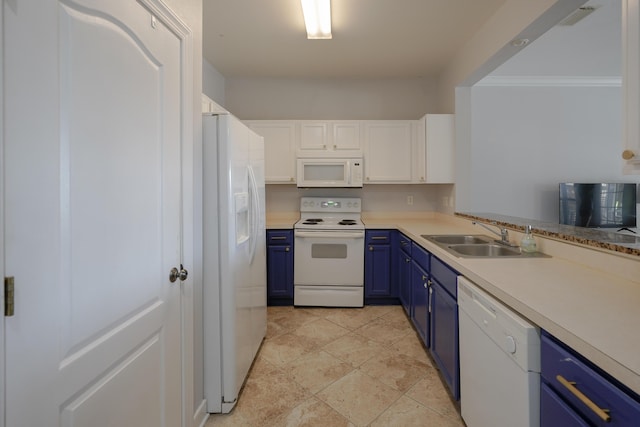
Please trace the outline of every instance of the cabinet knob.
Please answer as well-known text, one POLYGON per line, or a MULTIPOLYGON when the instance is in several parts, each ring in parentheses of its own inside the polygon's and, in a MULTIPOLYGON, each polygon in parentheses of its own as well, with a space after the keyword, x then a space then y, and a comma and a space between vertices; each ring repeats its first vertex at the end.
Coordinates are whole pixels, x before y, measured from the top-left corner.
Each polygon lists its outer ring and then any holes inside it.
POLYGON ((427 278, 425 275, 422 275, 422 279, 424 282, 427 278))
POLYGON ((634 158, 635 157, 635 153, 631 150, 627 149, 628 150, 624 150, 622 154, 622 158, 625 160, 630 160, 634 158))
POLYGON ((337 145, 334 144, 333 147, 335 151, 337 149, 337 145))
POLYGON ((410 261, 410 259, 406 258, 405 261, 407 263, 411 262, 410 261))
POLYGON ((428 287, 427 283, 425 282, 423 285, 426 290, 428 287))
POLYGON ((286 247, 285 250, 285 252, 289 252, 290 251, 290 247, 286 247))
POLYGON ((369 251, 373 251, 374 250, 373 246, 369 246, 369 251))
POLYGON ((294 178, 292 177, 290 177, 290 182, 293 182, 294 180, 294 178))
POLYGON ((368 177, 366 177, 366 180, 368 181, 371 179, 368 177))

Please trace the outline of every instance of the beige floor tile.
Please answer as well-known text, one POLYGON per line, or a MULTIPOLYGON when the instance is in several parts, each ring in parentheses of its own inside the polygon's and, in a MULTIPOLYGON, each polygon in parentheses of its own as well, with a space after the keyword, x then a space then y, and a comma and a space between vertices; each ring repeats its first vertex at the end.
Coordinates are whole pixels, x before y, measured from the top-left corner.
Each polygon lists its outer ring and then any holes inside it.
POLYGON ((228 414, 211 414, 204 427, 254 427, 250 422, 243 418, 239 412, 233 411, 228 414))
POLYGON ((408 331, 413 329, 409 319, 405 313, 401 306, 393 306, 393 309, 386 313, 382 316, 380 318, 399 329, 408 331))
POLYGON ((302 340, 297 336, 290 332, 264 341, 260 350, 260 355, 267 361, 278 367, 281 367, 305 354, 309 353, 314 349, 315 345, 307 340, 302 340))
POLYGON ((357 426, 366 426, 385 410, 400 396, 400 392, 366 375, 358 370, 354 370, 320 392, 316 396, 357 426))
POLYGON ((412 330, 406 333, 402 338, 392 343, 388 348, 390 350, 397 354, 404 354, 412 357, 432 367, 433 367, 433 362, 429 355, 429 350, 425 348, 421 340, 416 331, 412 330))
POLYGON ((405 354, 399 354, 386 350, 385 352, 373 357, 361 366, 360 370, 368 375, 401 392, 405 392, 415 384, 422 378, 426 376, 430 370, 434 370, 429 365, 405 354))
POLYGON ((298 405, 289 412, 281 416, 273 423, 273 427, 350 427, 355 426, 345 418, 319 399, 313 397, 298 405))
POLYGON ((334 356, 350 364, 354 367, 358 367, 374 356, 384 351, 384 347, 380 344, 373 341, 361 335, 354 333, 349 333, 325 345, 323 349, 334 356))
POLYGON ((355 308, 353 309, 344 309, 334 310, 326 315, 324 318, 330 321, 350 330, 354 330, 359 328, 378 317, 379 317, 374 311, 361 308, 355 308))
POLYGON ((267 320, 267 337, 276 336, 293 330, 307 323, 321 318, 320 314, 314 314, 313 310, 299 309, 289 306, 285 307, 268 307, 267 320))
POLYGON ((407 327, 399 327, 381 317, 379 317, 358 329, 354 332, 383 345, 388 346, 400 339, 407 333, 407 327))
POLYGON ((314 394, 323 389, 330 384, 352 371, 353 367, 328 353, 320 350, 303 356, 286 365, 285 369, 293 380, 314 394))
POLYGON ((458 411, 446 389, 439 377, 438 373, 434 369, 426 376, 419 381, 406 392, 406 396, 410 397, 425 406, 447 417, 459 418, 458 411))
POLYGON ((234 410, 245 420, 253 426, 267 426, 272 424, 276 419, 312 396, 308 392, 280 370, 276 370, 271 373, 262 377, 248 378, 241 393, 237 404, 234 410))
POLYGON ((300 342, 307 347, 313 349, 318 348, 350 332, 348 330, 338 325, 323 318, 320 318, 302 325, 291 332, 300 342))
POLYGON ((402 396, 374 421, 369 425, 372 427, 460 427, 464 425, 457 420, 443 416, 427 408, 415 401, 405 396, 402 396))

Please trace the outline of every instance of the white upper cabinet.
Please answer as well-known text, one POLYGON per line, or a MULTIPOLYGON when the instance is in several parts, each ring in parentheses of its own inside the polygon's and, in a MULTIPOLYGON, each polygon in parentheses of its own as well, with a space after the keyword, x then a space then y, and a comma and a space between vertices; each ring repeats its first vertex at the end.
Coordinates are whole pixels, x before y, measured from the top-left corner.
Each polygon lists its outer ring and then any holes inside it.
POLYGON ((337 152, 347 150, 358 150, 361 148, 360 125, 360 121, 299 121, 300 131, 299 149, 303 152, 337 152))
POLYGON ((640 174, 640 54, 640 0, 623 0, 623 31, 623 83, 624 109, 624 145, 622 149, 623 169, 624 174, 640 174))
POLYGON ((245 121, 246 125, 260 135, 264 137, 265 151, 265 182, 268 184, 280 183, 281 184, 290 184, 295 183, 296 169, 296 121, 278 120, 273 121, 263 120, 245 121))
POLYGON ((424 130, 425 142, 426 183, 455 183, 454 167, 455 159, 454 115, 450 114, 427 114, 421 120, 421 126, 424 130))
POLYGON ((415 183, 424 182, 424 139, 418 136, 420 125, 419 121, 403 120, 385 120, 381 121, 363 121, 364 134, 363 143, 365 174, 364 183, 415 183))

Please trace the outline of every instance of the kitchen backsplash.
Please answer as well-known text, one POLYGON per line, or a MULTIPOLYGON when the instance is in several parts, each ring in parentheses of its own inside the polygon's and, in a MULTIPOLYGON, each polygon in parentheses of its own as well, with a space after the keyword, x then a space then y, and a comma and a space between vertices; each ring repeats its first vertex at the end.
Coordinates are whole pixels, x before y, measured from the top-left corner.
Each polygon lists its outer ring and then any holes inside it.
POLYGON ((266 206, 267 212, 294 212, 299 211, 300 197, 321 197, 325 196, 342 197, 361 197, 363 212, 380 211, 406 211, 411 212, 428 211, 450 213, 454 213, 454 184, 380 185, 366 185, 362 188, 353 189, 343 188, 298 188, 294 185, 286 185, 275 184, 266 186, 266 206))

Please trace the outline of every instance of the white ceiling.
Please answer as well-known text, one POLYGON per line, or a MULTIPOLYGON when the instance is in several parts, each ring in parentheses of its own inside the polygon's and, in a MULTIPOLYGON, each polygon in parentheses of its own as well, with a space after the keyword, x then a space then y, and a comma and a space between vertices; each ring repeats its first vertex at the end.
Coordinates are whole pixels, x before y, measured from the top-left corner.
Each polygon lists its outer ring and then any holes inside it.
MULTIPOLYGON (((307 40, 299 0, 204 0, 204 56, 224 77, 393 78, 432 77, 437 75, 466 42, 506 0, 332 0, 333 40, 307 40)), ((556 26, 493 72, 492 75, 513 76, 619 76, 621 68, 620 15, 621 0, 591 0, 585 5, 597 7, 596 11, 573 26, 556 26)))
POLYGON ((305 77, 310 78, 427 77, 437 75, 463 45, 506 0, 332 0, 332 40, 307 40, 300 0, 204 0, 203 34, 204 38, 204 56, 224 77, 305 77))

